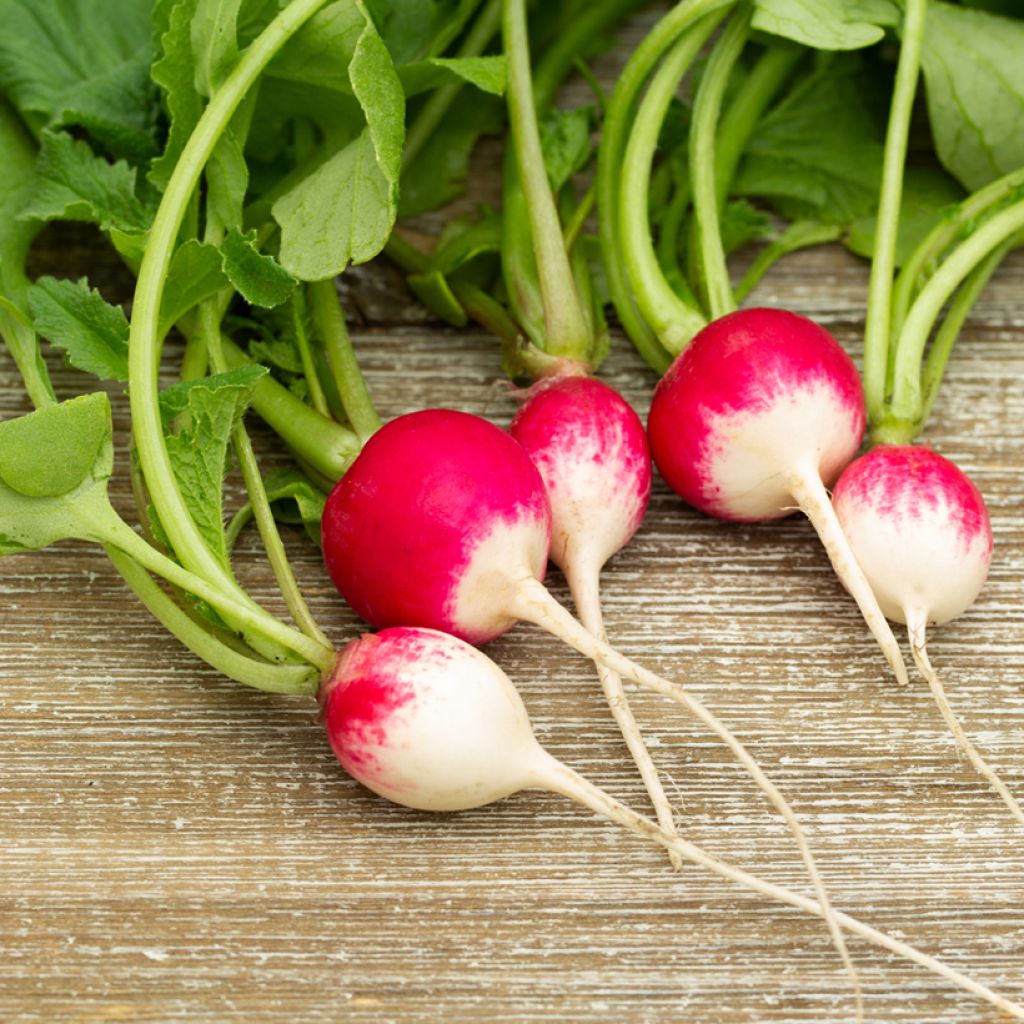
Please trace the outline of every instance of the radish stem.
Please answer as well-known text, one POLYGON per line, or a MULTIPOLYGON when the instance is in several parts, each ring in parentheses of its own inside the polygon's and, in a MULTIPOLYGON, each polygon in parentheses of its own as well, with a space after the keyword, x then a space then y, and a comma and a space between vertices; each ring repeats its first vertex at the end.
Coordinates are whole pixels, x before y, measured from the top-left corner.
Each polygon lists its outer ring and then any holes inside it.
POLYGON ((1018 823, 1024 826, 1024 811, 1003 782, 986 762, 963 730, 947 699, 942 683, 931 665, 926 646, 926 633, 927 615, 923 610, 916 608, 905 608, 904 613, 915 664, 928 683, 933 697, 945 723, 953 735, 960 750, 972 766, 994 789, 1018 823))
POLYGON ((884 412, 887 393, 887 357, 892 314, 891 298, 899 221, 902 200, 903 178, 912 109, 918 82, 927 0, 907 0, 896 76, 891 104, 884 152, 882 182, 871 265, 864 348, 864 371, 865 400, 870 423, 880 422, 884 412))

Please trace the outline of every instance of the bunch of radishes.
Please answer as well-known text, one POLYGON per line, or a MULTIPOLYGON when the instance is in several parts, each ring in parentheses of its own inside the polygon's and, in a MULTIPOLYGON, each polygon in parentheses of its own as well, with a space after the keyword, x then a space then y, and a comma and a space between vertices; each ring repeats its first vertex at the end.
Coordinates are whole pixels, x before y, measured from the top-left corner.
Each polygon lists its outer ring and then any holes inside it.
MULTIPOLYGON (((652 363, 678 352, 655 389, 647 431, 622 397, 591 375, 608 341, 597 288, 576 242, 591 200, 578 200, 567 178, 551 189, 537 115, 571 58, 562 51, 532 74, 524 0, 502 2, 510 132, 501 258, 510 310, 499 313, 472 290, 448 296, 502 323, 510 366, 534 377, 508 432, 463 411, 425 409, 378 427, 331 290, 309 283, 321 333, 333 338, 334 384, 351 427, 340 450, 305 459, 315 477, 339 476, 322 512, 322 545, 329 575, 354 610, 380 632, 352 641, 337 655, 309 613, 290 573, 244 430, 230 417, 229 426, 274 570, 299 629, 280 623, 247 595, 183 489, 172 457, 192 407, 169 414, 156 391, 168 287, 180 235, 206 182, 207 246, 224 241, 210 163, 261 74, 322 6, 315 0, 285 5, 212 91, 167 181, 141 257, 127 349, 138 481, 162 534, 143 540, 112 511, 104 489, 112 468, 109 417, 102 395, 54 406, 0 427, 0 554, 75 536, 99 541, 161 621, 201 656, 253 686, 318 695, 331 745, 344 768, 372 790, 405 806, 443 812, 479 806, 531 787, 563 794, 667 849, 676 867, 685 859, 823 919, 862 999, 842 932, 852 932, 917 962, 1023 1020, 1024 1009, 919 951, 832 908, 803 831, 789 804, 737 738, 696 697, 617 652, 604 635, 598 581, 602 567, 640 528, 651 492, 652 462, 679 496, 709 515, 758 522, 804 510, 900 682, 907 672, 887 618, 907 623, 912 652, 960 746, 1023 824, 1024 813, 957 724, 925 649, 925 629, 965 611, 982 587, 991 557, 991 530, 980 493, 952 463, 912 441, 923 425, 960 321, 992 268, 1024 226, 1024 207, 1002 204, 1013 184, 972 196, 963 209, 986 222, 970 241, 931 234, 897 289, 899 317, 891 309, 893 221, 899 214, 899 173, 883 179, 869 312, 865 391, 853 361, 823 328, 786 310, 736 309, 720 235, 713 140, 728 77, 750 35, 750 4, 685 0, 658 23, 633 57, 610 101, 598 164, 597 194, 605 267, 621 319, 652 363), (683 839, 625 694, 624 680, 659 693, 693 715, 727 746, 792 829, 814 889, 814 900, 722 863, 683 839), (540 749, 512 683, 477 647, 501 635, 520 620, 532 621, 593 660, 609 704, 650 795, 658 823, 625 807, 540 749), (699 254, 711 322, 657 268, 645 219, 651 159, 678 83, 723 20, 696 94, 692 126, 693 250, 699 254), (920 360, 935 318, 962 284, 961 302, 921 379, 920 360), (82 468, 54 483, 41 454, 52 443, 82 459, 82 468), (542 584, 549 558, 566 575, 579 618, 561 606, 542 584), (153 572, 190 597, 186 615, 149 576, 153 572), (886 442, 857 459, 870 418, 873 439, 886 442), (26 457, 25 438, 46 442, 26 457)), ((902 169, 919 53, 923 0, 908 0, 886 164, 902 169)), ((222 303, 214 291, 197 303, 197 338, 219 377, 246 369, 247 359, 221 340, 222 303)), ((267 380, 252 404, 300 451, 306 420, 281 414, 291 400, 267 380)), ((466 42, 481 50, 496 27, 485 18, 466 42)), ((309 387, 319 380, 312 356, 303 363, 309 387)), ((380 43, 366 17, 367 51, 380 43)), ((319 414, 328 407, 321 393, 310 398, 319 414)), ((256 395, 258 371, 243 384, 256 395)))

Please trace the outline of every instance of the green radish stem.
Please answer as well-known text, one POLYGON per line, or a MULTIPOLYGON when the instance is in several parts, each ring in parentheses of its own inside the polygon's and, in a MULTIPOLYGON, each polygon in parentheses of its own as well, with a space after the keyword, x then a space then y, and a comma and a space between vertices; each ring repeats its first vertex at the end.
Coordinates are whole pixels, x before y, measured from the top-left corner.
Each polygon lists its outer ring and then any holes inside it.
POLYGON ((637 112, 625 149, 621 169, 621 197, 616 214, 618 220, 617 233, 621 241, 621 258, 632 294, 641 316, 654 331, 661 346, 671 354, 676 355, 705 324, 703 314, 686 304, 669 285, 661 272, 654 246, 649 215, 649 185, 652 166, 662 126, 670 103, 680 83, 723 14, 716 12, 704 18, 678 39, 655 74, 637 112))
POLYGON ((991 769, 963 730, 947 699, 942 683, 932 666, 927 652, 926 637, 927 613, 923 609, 905 608, 904 612, 914 661, 922 675, 926 680, 943 719, 953 736, 961 752, 972 766, 994 789, 1018 823, 1024 826, 1024 811, 997 774, 991 769))
POLYGON ((313 357, 306 320, 307 308, 304 289, 300 286, 295 288, 290 301, 292 328, 303 369, 303 373, 312 407, 323 416, 329 417, 330 413, 313 357))
POLYGON ((892 305, 892 334, 898 337, 913 300, 932 264, 939 259, 943 252, 962 235, 969 224, 1002 201, 1007 199, 1024 186, 1024 166, 993 182, 967 197, 933 228, 918 245, 901 270, 894 287, 892 305))
POLYGON ((334 280, 311 282, 307 286, 314 326, 326 353, 332 376, 348 420, 361 442, 365 442, 382 424, 374 407, 353 349, 334 280))
MULTIPOLYGON (((333 668, 336 656, 330 645, 319 642, 284 624, 257 606, 251 606, 222 591, 153 548, 133 530, 108 505, 99 514, 92 516, 90 535, 83 538, 118 548, 141 566, 212 606, 227 619, 271 642, 289 650, 324 672, 328 672, 333 668)), ((302 689, 280 691, 308 694, 315 692, 316 686, 307 686, 302 689)))
POLYGON ((732 72, 749 38, 751 17, 750 9, 742 6, 734 13, 712 50, 696 93, 689 136, 689 163, 694 212, 693 224, 697 239, 700 259, 696 262, 707 295, 710 317, 715 320, 737 308, 730 283, 719 217, 719 187, 717 180, 720 164, 716 157, 716 134, 724 93, 732 72))
POLYGON ((922 375, 923 409, 920 420, 922 425, 928 421, 954 344, 968 315, 998 267, 1010 251, 1024 244, 1024 235, 1020 233, 1007 239, 977 265, 957 292, 935 337, 929 350, 922 375))
POLYGON ((263 691, 291 694, 305 694, 315 692, 319 681, 319 672, 306 665, 292 664, 274 664, 257 660, 230 647, 198 624, 163 591, 140 565, 113 545, 107 544, 105 550, 112 563, 141 602, 162 625, 189 650, 218 671, 236 681, 263 691))
MULTIPOLYGON (((334 483, 339 479, 360 451, 361 443, 353 431, 317 411, 299 399, 283 385, 268 375, 255 383, 251 407, 286 443, 296 456, 313 469, 318 477, 334 483)), ((231 369, 251 363, 244 351, 225 335, 222 340, 226 364, 231 369)))
POLYGON ((823 224, 811 221, 794 221, 775 239, 761 249, 734 290, 735 299, 738 303, 743 301, 757 285, 768 270, 783 256, 800 249, 837 240, 844 234, 843 226, 823 224))
POLYGON ((927 5, 927 0, 907 0, 896 77, 893 91, 884 152, 882 181, 871 265, 865 334, 863 379, 868 420, 879 424, 885 412, 889 339, 892 322, 892 293, 899 219, 902 201, 903 178, 912 109, 918 81, 927 5))
POLYGON ((627 658, 592 634, 555 600, 540 581, 531 576, 522 580, 510 611, 517 618, 532 622, 559 638, 593 661, 601 662, 618 674, 681 705, 723 742, 787 823, 796 842, 822 908, 824 917, 836 948, 851 977, 857 993, 859 1018, 861 1014, 861 997, 859 981, 826 891, 802 829, 787 801, 736 737, 715 715, 681 686, 665 680, 627 658))
POLYGON ((924 352, 932 326, 955 291, 979 264, 1008 240, 1024 229, 1024 200, 1020 200, 988 220, 950 254, 924 287, 912 305, 898 339, 892 400, 884 418, 871 433, 875 443, 908 443, 920 429, 924 406, 921 371, 924 352))
MULTIPOLYGON (((257 460, 247 431, 241 420, 232 428, 232 439, 244 484, 262 542, 280 592, 294 621, 305 635, 327 647, 329 642, 311 614, 295 578, 270 506, 257 460)), ((200 305, 199 315, 202 334, 208 351, 210 363, 215 373, 224 373, 228 368, 221 342, 221 324, 216 303, 207 301, 200 305)))
POLYGON ((545 338, 544 350, 551 356, 577 360, 590 349, 590 339, 564 241, 561 224, 549 184, 541 147, 532 79, 524 0, 503 0, 503 29, 505 50, 508 58, 508 101, 511 135, 519 178, 524 193, 544 312, 545 338))
POLYGON ((637 47, 621 73, 609 100, 598 153, 597 176, 597 197, 601 250, 610 292, 620 321, 643 358, 659 373, 664 373, 672 358, 642 317, 631 292, 626 269, 621 261, 622 245, 619 216, 620 180, 636 102, 646 83, 663 55, 689 27, 705 15, 729 4, 730 0, 695 0, 691 3, 680 3, 662 17, 637 47))
POLYGON ((221 597, 246 608, 248 614, 240 621, 267 618, 280 626, 249 598, 206 544, 190 514, 173 473, 159 417, 157 379, 162 341, 158 329, 161 300, 176 239, 204 168, 240 103, 272 57, 326 1, 322 0, 293 0, 246 49, 199 119, 173 171, 151 227, 149 243, 141 264, 135 291, 129 341, 129 391, 134 435, 139 459, 151 496, 174 548, 184 565, 218 592, 221 597))

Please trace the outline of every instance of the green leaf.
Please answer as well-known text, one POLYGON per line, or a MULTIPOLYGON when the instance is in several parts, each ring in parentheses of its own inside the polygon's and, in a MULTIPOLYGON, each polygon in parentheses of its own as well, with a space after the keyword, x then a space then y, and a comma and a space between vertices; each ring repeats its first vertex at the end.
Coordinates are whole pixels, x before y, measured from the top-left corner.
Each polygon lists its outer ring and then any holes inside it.
POLYGON ((482 0, 366 0, 366 4, 396 64, 409 64, 427 57, 440 54, 460 35, 471 17, 481 5, 482 0))
POLYGON ((452 83, 469 83, 485 93, 497 96, 504 95, 507 84, 507 61, 504 54, 484 56, 455 58, 431 57, 413 64, 400 67, 398 73, 406 98, 452 83))
POLYGON ((74 490, 88 477, 107 478, 112 470, 112 431, 109 402, 105 394, 97 392, 0 424, 0 483, 23 496, 37 498, 62 496, 74 490))
POLYGON ((37 332, 63 351, 69 363, 79 369, 105 380, 128 382, 128 321, 119 307, 108 304, 97 291, 91 289, 84 278, 74 282, 44 276, 29 289, 29 303, 37 332))
POLYGON ((184 500, 205 542, 227 569, 229 562, 223 519, 223 483, 228 463, 228 450, 232 431, 250 402, 256 382, 268 371, 263 367, 249 365, 225 373, 172 386, 160 395, 161 411, 166 430, 184 412, 187 425, 179 434, 169 433, 166 440, 172 467, 184 500))
POLYGON ((769 237, 773 233, 770 218, 762 211, 757 209, 744 199, 728 201, 721 217, 721 233, 724 250, 728 255, 749 242, 769 237))
POLYGON ((70 537, 92 537, 90 526, 114 514, 106 497, 106 484, 113 470, 112 428, 109 401, 103 393, 82 396, 0 424, 0 556, 37 549, 70 537))
POLYGON ((176 0, 168 15, 166 25, 160 37, 160 51, 151 69, 152 80, 160 89, 164 107, 171 122, 164 151, 153 163, 148 175, 150 181, 161 190, 165 188, 181 153, 202 112, 202 101, 196 89, 191 37, 191 25, 198 0, 176 0))
POLYGON ((281 228, 280 262, 287 272, 300 280, 310 281, 328 279, 341 273, 348 264, 365 262, 377 254, 386 242, 395 220, 392 187, 376 160, 368 128, 273 205, 273 215, 281 228))
POLYGON ((887 101, 887 83, 857 54, 823 57, 816 68, 799 80, 781 102, 762 119, 749 142, 732 188, 734 195, 765 198, 788 220, 807 220, 828 224, 848 224, 875 209, 880 188, 887 101))
MULTIPOLYGON (((964 198, 964 191, 956 181, 938 167, 908 167, 904 175, 903 194, 896 249, 896 266, 902 266, 917 246, 950 209, 964 198)), ((872 258, 877 216, 875 212, 855 220, 844 242, 851 251, 867 258, 872 258)))
POLYGON ((922 71, 925 82, 929 115, 936 149, 944 166, 971 192, 1024 163, 1024 22, 933 0, 928 9, 922 55, 922 71))
POLYGON ((752 23, 754 28, 767 33, 786 38, 816 49, 827 50, 851 50, 873 45, 883 38, 884 30, 873 22, 862 20, 854 11, 855 4, 849 0, 755 0, 755 11, 752 23))
POLYGON ((160 332, 165 335, 179 319, 201 302, 229 285, 229 280, 224 271, 222 253, 216 246, 190 239, 177 249, 172 258, 161 303, 160 332))
POLYGON ((156 151, 152 89, 148 78, 151 55, 150 4, 144 0, 0 0, 0 87, 36 127, 73 125, 81 127, 100 145, 114 154, 137 162, 147 159, 156 151))
POLYGON ((462 194, 468 176, 470 156, 480 135, 500 135, 504 124, 506 105, 497 99, 463 91, 457 98, 417 158, 401 175, 400 216, 406 217, 438 208, 462 194))
POLYGON ((221 247, 225 272, 234 287, 250 305, 271 308, 282 304, 291 296, 297 282, 272 256, 260 253, 256 246, 256 231, 243 235, 235 229, 227 233, 221 247))
POLYGON ((42 221, 59 220, 76 220, 95 224, 105 231, 112 229, 131 234, 139 234, 146 231, 152 219, 152 211, 146 209, 136 195, 136 170, 123 161, 112 163, 96 155, 85 141, 74 139, 64 131, 45 131, 42 136, 38 165, 38 185, 32 197, 22 210, 21 216, 42 221))
POLYGON ((242 0, 198 0, 191 24, 191 39, 195 68, 195 87, 202 96, 211 97, 238 60, 238 48, 237 35, 239 11, 242 0))
POLYGON ((207 197, 210 212, 224 228, 233 229, 241 226, 246 195, 249 184, 249 171, 240 141, 235 132, 229 129, 221 136, 206 167, 207 197))
POLYGON ((545 166, 553 192, 558 193, 568 180, 586 165, 592 153, 591 137, 593 121, 593 107, 584 107, 570 110, 554 108, 545 115, 540 125, 541 143, 545 166))

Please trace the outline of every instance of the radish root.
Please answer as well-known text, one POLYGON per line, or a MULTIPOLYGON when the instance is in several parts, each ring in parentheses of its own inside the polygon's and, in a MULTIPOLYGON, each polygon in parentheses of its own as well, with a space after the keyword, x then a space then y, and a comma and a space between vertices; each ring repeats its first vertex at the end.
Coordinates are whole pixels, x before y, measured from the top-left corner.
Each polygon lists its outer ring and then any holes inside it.
MULTIPOLYGON (((596 668, 609 708, 640 774, 662 830, 670 834, 677 834, 672 808, 628 701, 621 676, 602 662, 596 662, 596 668)), ((574 557, 565 573, 580 621, 587 630, 601 642, 607 642, 599 593, 599 568, 594 568, 592 560, 581 557, 574 557)), ((669 857, 674 869, 680 870, 683 862, 679 852, 669 849, 669 857)))
POLYGON ((794 473, 790 481, 791 493, 815 529, 829 557, 835 572, 857 603, 868 626, 901 685, 906 685, 910 679, 897 641, 859 564, 841 527, 817 468, 804 467, 794 473))
POLYGON ((678 684, 672 683, 638 665, 590 633, 553 598, 541 582, 531 576, 521 581, 511 613, 546 630, 592 660, 607 666, 633 682, 666 696, 684 707, 715 734, 745 768, 771 803, 786 821, 796 842, 821 906, 821 914, 827 925, 838 953, 849 974, 857 996, 858 1007, 861 1007, 861 990, 858 976, 802 828, 786 800, 731 731, 697 699, 678 684))
POLYGON ((994 789, 1018 823, 1024 826, 1024 811, 1006 786, 984 759, 964 732, 949 703, 940 679, 931 665, 926 646, 926 613, 916 609, 905 609, 904 615, 906 619, 913 658, 919 670, 926 680, 943 719, 954 737, 960 750, 972 766, 994 789))
POLYGON ((825 903, 811 899, 719 860, 683 838, 665 833, 652 821, 638 814, 588 782, 571 769, 551 758, 538 779, 538 786, 567 797, 587 807, 599 815, 665 847, 674 849, 687 859, 752 891, 821 917, 831 925, 836 922, 848 931, 921 966, 966 991, 981 998, 1017 1020, 1024 1020, 1024 1008, 944 963, 842 912, 835 911, 825 903))

